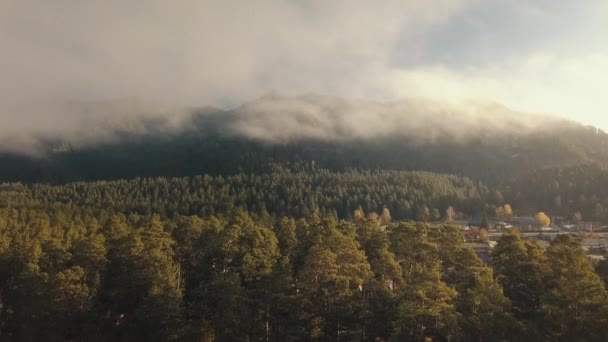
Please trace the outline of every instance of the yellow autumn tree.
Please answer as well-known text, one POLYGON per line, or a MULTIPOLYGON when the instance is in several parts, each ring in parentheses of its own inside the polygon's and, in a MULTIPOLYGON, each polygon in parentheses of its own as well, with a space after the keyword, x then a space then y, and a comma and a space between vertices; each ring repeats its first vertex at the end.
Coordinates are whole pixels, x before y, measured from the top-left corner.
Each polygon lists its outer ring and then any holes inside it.
POLYGON ((353 218, 355 221, 359 221, 364 219, 365 217, 365 215, 362 209, 359 207, 358 209, 354 210, 353 214, 353 218))
POLYGON ((513 211, 511 206, 509 205, 511 204, 505 204, 503 207, 503 214, 505 218, 509 218, 513 216, 513 211))
POLYGON ((384 207, 380 218, 381 220, 381 224, 384 225, 388 225, 390 224, 392 219, 391 216, 390 212, 388 208, 384 207))
POLYGON ((505 206, 498 206, 495 210, 495 212, 496 218, 501 219, 506 219, 512 217, 513 213, 511 206, 508 204, 503 205, 505 206))
POLYGON ((549 226, 551 222, 550 218, 543 212, 538 212, 535 216, 536 223, 540 226, 543 227, 549 226))

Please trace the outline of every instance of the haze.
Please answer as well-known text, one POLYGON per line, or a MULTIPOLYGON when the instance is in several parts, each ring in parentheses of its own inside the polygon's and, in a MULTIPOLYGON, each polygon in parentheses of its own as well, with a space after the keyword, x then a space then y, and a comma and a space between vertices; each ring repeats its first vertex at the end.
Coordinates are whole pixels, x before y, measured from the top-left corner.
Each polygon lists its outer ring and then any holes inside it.
POLYGON ((0 4, 0 76, 0 137, 19 137, 25 145, 30 134, 78 133, 85 136, 97 134, 98 128, 125 117, 157 113, 172 116, 181 109, 206 105, 233 107, 272 91, 288 95, 308 93, 378 101, 424 98, 444 106, 463 107, 472 101, 503 104, 515 111, 547 113, 608 129, 608 101, 603 93, 608 66, 608 45, 606 41, 608 5, 605 1, 503 1, 499 0, 367 1, 193 1, 67 1, 2 0, 0 4), (100 110, 85 110, 81 104, 118 102, 128 106, 107 106, 100 110))

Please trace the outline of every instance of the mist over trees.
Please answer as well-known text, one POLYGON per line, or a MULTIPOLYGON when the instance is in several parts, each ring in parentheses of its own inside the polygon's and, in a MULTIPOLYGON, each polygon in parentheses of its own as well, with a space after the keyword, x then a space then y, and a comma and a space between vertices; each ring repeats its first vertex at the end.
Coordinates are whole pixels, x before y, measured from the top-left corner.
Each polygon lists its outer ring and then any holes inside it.
MULTIPOLYGON (((126 130, 104 143, 80 146, 52 139, 45 141, 47 149, 41 156, 4 153, 0 157, 0 340, 168 341, 173 340, 224 341, 418 341, 430 338, 437 341, 602 340, 608 338, 606 283, 608 278, 606 261, 591 265, 579 242, 567 237, 556 238, 546 250, 537 242, 522 239, 514 230, 499 239, 490 257, 482 260, 467 246, 461 229, 450 224, 479 226, 478 243, 487 243, 493 223, 529 216, 538 227, 550 226, 552 219, 577 223, 592 220, 608 224, 608 173, 605 134, 596 130, 566 123, 546 132, 527 131, 517 135, 487 131, 456 136, 446 134, 423 140, 401 135, 326 139, 301 136, 266 140, 240 133, 230 123, 239 123, 236 112, 195 114, 188 130, 164 132, 165 123, 150 121, 143 134, 131 136, 126 130)), ((260 103, 250 105, 256 118, 260 103)), ((293 113, 284 121, 303 118, 293 113)))
MULTIPOLYGON (((29 137, 15 142, 0 141, 1 181, 66 183, 70 181, 164 176, 229 175, 240 173, 268 173, 273 164, 306 161, 334 171, 343 171, 351 168, 405 170, 421 170, 462 175, 489 183, 500 183, 544 167, 563 167, 593 163, 608 165, 608 136, 597 129, 558 119, 511 111, 498 105, 474 105, 462 108, 412 100, 392 103, 379 103, 310 95, 291 97, 269 95, 231 110, 204 108, 179 115, 175 122, 161 115, 119 119, 104 123, 85 125, 72 132, 29 137)), ((95 114, 104 110, 92 108, 95 114)))
POLYGON ((327 0, 32 1, 0 0, 0 301, 0 342, 74 341, 323 342, 585 342, 608 341, 608 132, 608 103, 602 87, 608 74, 607 1, 327 0))

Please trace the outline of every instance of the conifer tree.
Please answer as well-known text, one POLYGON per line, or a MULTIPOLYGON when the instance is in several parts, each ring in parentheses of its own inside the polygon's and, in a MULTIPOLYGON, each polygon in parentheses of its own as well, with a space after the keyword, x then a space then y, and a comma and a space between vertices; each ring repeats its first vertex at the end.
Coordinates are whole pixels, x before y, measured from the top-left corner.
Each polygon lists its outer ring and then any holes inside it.
POLYGON ((547 251, 547 263, 551 273, 549 285, 547 291, 543 294, 542 301, 543 308, 547 316, 550 336, 560 340, 605 340, 608 336, 608 295, 603 283, 593 269, 580 244, 568 235, 560 235, 553 240, 547 251))

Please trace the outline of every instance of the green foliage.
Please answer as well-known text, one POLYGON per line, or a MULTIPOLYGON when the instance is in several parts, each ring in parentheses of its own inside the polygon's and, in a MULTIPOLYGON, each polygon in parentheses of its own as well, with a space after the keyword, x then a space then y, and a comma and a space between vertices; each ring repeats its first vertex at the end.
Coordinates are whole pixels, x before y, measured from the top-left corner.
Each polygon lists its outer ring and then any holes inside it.
POLYGON ((175 340, 226 341, 282 341, 419 340, 484 341, 574 339, 601 340, 606 337, 608 301, 605 288, 576 242, 560 236, 547 251, 511 232, 502 237, 491 256, 491 267, 485 264, 464 244, 465 238, 457 227, 399 220, 420 216, 426 221, 436 221, 437 212, 453 205, 470 216, 479 214, 478 208, 494 208, 481 203, 494 192, 465 178, 417 172, 353 171, 334 173, 316 167, 305 172, 282 169, 263 175, 239 175, 224 177, 163 178, 69 184, 58 186, 10 184, 0 185, 0 340, 168 341, 175 340), (364 218, 371 212, 382 212, 379 217, 364 218), (358 210, 352 221, 342 220, 358 210))
MULTIPOLYGON (((230 214, 236 207, 262 215, 285 216, 299 218, 308 216, 316 210, 321 214, 331 214, 335 212, 340 219, 346 218, 361 207, 364 215, 373 212, 383 213, 385 224, 391 219, 415 219, 417 214, 412 208, 429 206, 443 210, 451 205, 470 215, 475 214, 488 190, 484 185, 475 184, 468 178, 423 172, 381 171, 363 171, 353 170, 337 173, 322 169, 304 170, 297 166, 290 168, 277 166, 272 173, 259 175, 245 174, 224 177, 198 176, 187 178, 139 178, 127 180, 70 183, 58 186, 42 185, 0 184, 0 207, 37 208, 54 208, 59 215, 70 210, 85 210, 95 215, 104 210, 106 214, 138 214, 147 216, 155 213, 164 218, 173 218, 179 216, 205 216, 230 214)), ((437 219, 438 212, 429 209, 424 220, 437 219)), ((109 229, 120 229, 120 227, 105 227, 109 229)))
POLYGON ((456 336, 458 314, 454 305, 454 300, 457 295, 456 290, 450 287, 442 279, 442 268, 438 244, 428 237, 428 232, 431 228, 425 225, 401 224, 392 229, 390 233, 393 244, 393 252, 401 267, 404 281, 404 285, 399 293, 397 315, 397 333, 401 339, 412 340, 422 340, 426 338, 441 339, 449 339, 456 336))
POLYGON ((460 336, 465 340, 490 341, 502 341, 517 338, 524 327, 513 317, 511 302, 503 293, 503 288, 493 277, 493 270, 482 262, 471 249, 466 248, 464 244, 464 238, 459 230, 452 226, 440 226, 431 231, 431 236, 439 246, 439 253, 443 268, 443 280, 458 292, 455 302, 456 308, 459 313, 460 336))
POLYGON ((514 315, 526 325, 526 333, 529 338, 538 338, 542 332, 544 322, 541 298, 547 289, 546 279, 548 271, 546 264, 546 257, 538 245, 524 241, 516 232, 508 232, 499 239, 491 257, 491 263, 498 282, 503 286, 505 295, 512 301, 514 315))
POLYGON ((581 165, 559 168, 544 168, 530 172, 510 180, 502 186, 505 199, 519 212, 527 213, 531 215, 541 209, 551 216, 561 216, 569 219, 576 224, 583 220, 608 222, 608 174, 608 170, 597 165, 591 164, 589 165, 581 165))
POLYGON ((563 235, 556 238, 547 250, 547 261, 551 275, 547 290, 543 295, 543 309, 546 313, 550 334, 559 340, 605 340, 608 336, 606 329, 608 322, 608 295, 602 281, 594 271, 579 243, 568 236, 563 235))

